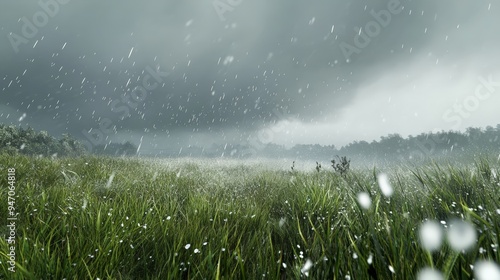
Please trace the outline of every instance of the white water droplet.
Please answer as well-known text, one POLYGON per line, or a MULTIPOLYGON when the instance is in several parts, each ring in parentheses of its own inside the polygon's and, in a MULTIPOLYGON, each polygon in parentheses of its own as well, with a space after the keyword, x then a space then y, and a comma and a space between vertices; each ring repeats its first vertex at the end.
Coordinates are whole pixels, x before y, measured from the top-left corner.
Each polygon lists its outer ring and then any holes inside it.
POLYGON ((313 264, 311 260, 309 259, 307 259, 305 264, 304 265, 301 269, 301 273, 304 273, 305 274, 312 268, 313 264))
POLYGON ((439 250, 442 244, 443 234, 441 226, 435 221, 426 221, 421 225, 419 233, 420 240, 421 244, 426 250, 431 251, 439 250))
POLYGON ((477 234, 476 230, 473 225, 467 222, 459 220, 455 220, 450 223, 449 230, 447 235, 449 244, 454 250, 459 251, 466 250, 473 246, 476 242, 477 234))
POLYGON ((373 256, 370 252, 370 254, 367 260, 367 262, 370 266, 373 262, 373 256))
POLYGON ((392 196, 393 192, 393 188, 391 186, 389 182, 389 179, 387 175, 388 174, 382 173, 378 175, 378 183, 381 190, 384 196, 388 197, 392 196))
POLYGON ((474 274, 477 279, 478 280, 496 280, 500 279, 500 267, 495 263, 491 261, 480 261, 475 264, 474 269, 474 274))
POLYGON ((371 205, 372 202, 369 194, 365 192, 360 192, 362 193, 358 193, 357 198, 357 200, 361 207, 363 207, 364 209, 368 209, 372 206, 371 205))
POLYGON ((424 268, 419 272, 417 276, 417 280, 444 280, 444 278, 441 272, 437 270, 430 268, 424 268))
POLYGON ((392 274, 393 273, 394 275, 395 271, 394 268, 390 265, 388 267, 392 274))

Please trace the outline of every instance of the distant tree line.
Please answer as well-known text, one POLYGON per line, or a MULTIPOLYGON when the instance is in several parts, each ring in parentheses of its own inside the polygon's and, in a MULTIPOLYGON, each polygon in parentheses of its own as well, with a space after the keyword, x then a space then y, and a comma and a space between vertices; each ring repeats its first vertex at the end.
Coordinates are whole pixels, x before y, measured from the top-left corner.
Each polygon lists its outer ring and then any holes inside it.
POLYGON ((355 159, 383 159, 389 161, 397 160, 420 159, 432 157, 454 156, 461 154, 472 154, 482 151, 500 153, 500 124, 495 127, 489 126, 484 129, 480 128, 467 128, 465 132, 455 131, 446 131, 423 133, 415 136, 411 135, 405 138, 398 134, 391 134, 387 136, 383 136, 377 141, 354 141, 340 148, 331 145, 325 146, 317 144, 299 144, 287 149, 283 146, 271 143, 257 147, 229 144, 213 145, 207 149, 191 146, 174 155, 187 156, 220 157, 242 158, 251 157, 276 157, 315 160, 330 160, 333 155, 345 155, 355 159), (249 155, 248 151, 253 151, 249 155))
MULTIPOLYGON (((338 148, 333 145, 324 146, 317 144, 300 144, 288 149, 281 145, 271 143, 257 147, 239 144, 215 144, 206 148, 191 146, 165 151, 151 151, 145 156, 172 157, 218 157, 241 158, 256 157, 287 158, 330 161, 332 156, 339 155, 348 156, 354 160, 363 159, 382 159, 388 161, 414 159, 471 154, 482 151, 500 153, 500 124, 495 127, 489 126, 484 129, 480 128, 467 128, 465 132, 456 131, 425 133, 404 138, 399 133, 381 137, 379 141, 355 141, 345 146, 338 148)), ((83 145, 66 133, 60 140, 50 136, 45 131, 37 132, 30 128, 26 129, 14 126, 0 125, 0 153, 52 156, 78 156, 86 153, 83 145)), ((137 154, 137 146, 130 142, 124 143, 110 143, 94 147, 93 153, 102 155, 117 156, 129 156, 137 154)))
MULTIPOLYGON (((51 136, 46 131, 36 132, 32 127, 25 128, 14 126, 7 126, 0 123, 0 153, 5 153, 13 155, 17 154, 39 156, 57 156, 68 157, 81 156, 87 154, 84 145, 80 142, 72 137, 68 134, 63 134, 61 139, 57 139, 51 136)), ((136 146, 130 142, 124 143, 110 143, 106 145, 100 145, 93 148, 93 153, 102 155, 119 156, 124 156, 135 155, 137 150, 136 146)))
POLYGON ((465 132, 455 131, 443 131, 431 133, 422 133, 418 135, 405 138, 398 134, 392 134, 383 137, 378 141, 373 141, 369 143, 365 141, 355 141, 341 148, 338 153, 354 156, 372 157, 383 157, 391 159, 419 159, 436 156, 451 156, 464 153, 473 154, 480 151, 493 152, 500 152, 500 124, 495 127, 489 126, 485 129, 477 128, 467 128, 465 132))
POLYGON ((30 127, 25 129, 21 127, 11 126, 0 124, 0 153, 7 153, 13 155, 17 154, 30 155, 55 156, 79 156, 86 153, 83 145, 68 134, 63 134, 62 139, 57 139, 51 136, 45 131, 37 132, 30 127))

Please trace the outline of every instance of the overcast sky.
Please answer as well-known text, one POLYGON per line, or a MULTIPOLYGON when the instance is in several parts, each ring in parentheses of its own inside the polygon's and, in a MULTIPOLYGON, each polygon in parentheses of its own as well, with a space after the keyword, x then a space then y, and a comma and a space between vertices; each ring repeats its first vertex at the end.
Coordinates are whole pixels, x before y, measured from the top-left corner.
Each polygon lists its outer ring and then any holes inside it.
POLYGON ((494 126, 500 122, 500 31, 500 1, 468 1, 462 0, 420 1, 260 0, 158 1, 43 0, 39 1, 2 1, 0 8, 0 123, 29 125, 39 130, 47 130, 56 137, 67 131, 90 146, 108 141, 133 140, 137 145, 142 137, 144 150, 176 148, 191 144, 272 142, 289 146, 307 143, 342 146, 354 140, 374 140, 390 133, 399 133, 405 136, 435 130, 462 130, 470 126, 494 126))

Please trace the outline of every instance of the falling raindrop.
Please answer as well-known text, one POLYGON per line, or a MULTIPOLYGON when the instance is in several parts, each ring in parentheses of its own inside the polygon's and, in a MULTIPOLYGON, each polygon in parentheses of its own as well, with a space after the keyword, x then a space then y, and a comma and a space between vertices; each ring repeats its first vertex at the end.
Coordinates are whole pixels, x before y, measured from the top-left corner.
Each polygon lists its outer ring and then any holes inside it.
POLYGON ((19 122, 23 121, 26 117, 27 116, 26 113, 23 113, 21 117, 19 118, 19 122))
POLYGON ((234 61, 234 57, 232 56, 228 56, 224 59, 223 64, 226 65, 230 64, 234 61))
POLYGON ((113 172, 110 176, 106 185, 106 188, 109 188, 111 185, 113 181, 115 176, 115 172, 113 172))

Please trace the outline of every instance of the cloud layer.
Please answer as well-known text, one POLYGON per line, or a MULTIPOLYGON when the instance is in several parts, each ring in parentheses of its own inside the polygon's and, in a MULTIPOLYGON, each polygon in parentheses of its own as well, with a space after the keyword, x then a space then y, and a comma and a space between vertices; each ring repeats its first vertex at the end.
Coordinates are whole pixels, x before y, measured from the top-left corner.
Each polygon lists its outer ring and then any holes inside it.
POLYGON ((391 132, 408 134, 435 129, 462 129, 470 125, 493 125, 498 116, 492 104, 498 104, 500 92, 494 92, 476 106, 469 97, 480 82, 477 77, 500 77, 498 68, 500 35, 493 30, 499 23, 500 2, 480 3, 468 1, 316 1, 312 3, 297 0, 189 1, 112 1, 42 0, 38 2, 2 2, 1 17, 0 66, 3 70, 0 85, 0 121, 17 124, 20 115, 27 113, 23 123, 58 134, 68 132, 85 140, 84 131, 97 132, 104 119, 107 129, 102 135, 113 140, 146 138, 149 145, 164 148, 170 145, 199 144, 211 142, 243 142, 263 129, 272 129, 274 142, 290 145, 297 143, 344 144, 355 139, 374 139, 391 132), (459 114, 453 105, 469 102, 469 115, 459 114), (143 96, 135 90, 138 85, 151 87, 143 96), (36 29, 36 33, 28 28, 22 29, 28 20, 36 29), (226 10, 216 10, 213 3, 222 3, 226 10), (45 23, 42 12, 48 15, 45 23))

